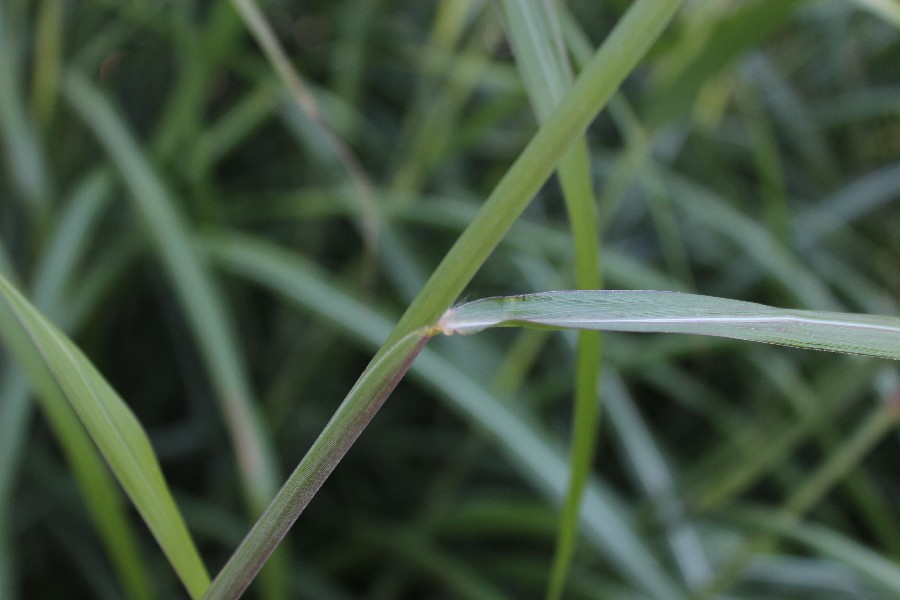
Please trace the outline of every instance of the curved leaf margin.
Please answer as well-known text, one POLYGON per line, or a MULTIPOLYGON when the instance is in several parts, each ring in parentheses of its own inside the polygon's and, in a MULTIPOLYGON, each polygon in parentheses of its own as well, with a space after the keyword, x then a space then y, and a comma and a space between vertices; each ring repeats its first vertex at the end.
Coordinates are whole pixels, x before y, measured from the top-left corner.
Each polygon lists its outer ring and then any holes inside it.
POLYGON ((32 305, 4 278, 0 275, 0 337, 9 345, 13 355, 23 363, 29 377, 51 377, 70 403, 122 486, 148 526, 192 598, 199 598, 209 585, 208 575, 165 480, 147 435, 132 412, 79 349, 32 305), (43 362, 40 368, 29 369, 29 358, 38 354, 43 362))
POLYGON ((627 332, 692 334, 722 337, 803 348, 855 354, 900 360, 900 318, 896 317, 833 312, 784 309, 750 302, 677 292, 646 290, 568 290, 481 299, 452 308, 445 313, 437 327, 444 334, 468 334, 498 326, 526 326, 556 329, 585 329, 627 332))

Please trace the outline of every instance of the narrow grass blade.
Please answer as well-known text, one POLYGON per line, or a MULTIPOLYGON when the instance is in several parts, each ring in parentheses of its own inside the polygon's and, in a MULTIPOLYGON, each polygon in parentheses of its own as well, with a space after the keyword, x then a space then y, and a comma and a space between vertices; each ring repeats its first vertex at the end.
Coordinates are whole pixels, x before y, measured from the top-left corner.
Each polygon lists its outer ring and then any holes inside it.
MULTIPOLYGON (((342 292, 314 267, 299 257, 253 238, 232 235, 207 238, 204 245, 223 268, 274 292, 299 308, 331 323, 352 341, 370 349, 377 348, 390 332, 391 324, 387 318, 342 292)), ((567 490, 566 461, 524 416, 499 401, 468 374, 427 346, 411 368, 410 374, 444 398, 448 407, 477 427, 489 433, 509 459, 534 486, 555 502, 562 502, 567 490)), ((651 597, 670 600, 681 598, 682 594, 637 533, 628 510, 596 482, 587 485, 580 517, 581 528, 586 538, 635 588, 643 590, 651 597)))
MULTIPOLYGON (((118 575, 125 597, 134 600, 148 600, 154 597, 155 589, 148 573, 146 562, 138 547, 134 524, 129 518, 130 508, 105 463, 103 458, 59 388, 38 358, 29 370, 33 382, 39 378, 44 383, 34 386, 44 416, 78 484, 88 514, 118 575)), ((3 430, 0 434, 4 454, 0 479, 0 512, 9 513, 11 507, 7 503, 11 485, 15 483, 16 469, 24 451, 23 442, 31 428, 27 426, 33 413, 29 385, 23 372, 10 363, 4 373, 4 387, 0 399, 3 430), (21 433, 9 434, 10 428, 21 427, 21 433)), ((20 553, 10 550, 19 546, 12 530, 1 533, 7 537, 0 546, 0 597, 17 598, 16 576, 8 570, 19 566, 20 553)), ((7 529, 11 514, 0 514, 0 529, 7 529)), ((19 362, 24 365, 24 360, 20 355, 19 362)))
POLYGON ((0 372, 0 443, 0 597, 18 598, 19 576, 19 560, 13 548, 17 545, 14 533, 11 504, 17 477, 25 450, 26 430, 24 425, 30 423, 33 410, 33 406, 28 395, 28 385, 23 374, 7 361, 0 372))
POLYGON ((900 318, 895 317, 783 309, 748 302, 676 292, 611 290, 581 291, 575 290, 482 299, 451 308, 438 324, 445 334, 474 333, 493 326, 532 326, 556 329, 594 329, 607 331, 681 333, 722 337, 828 351, 850 353, 900 360, 900 318))
MULTIPOLYGON (((600 412, 600 404, 597 395, 601 356, 600 336, 598 332, 581 331, 578 336, 570 458, 570 482, 561 517, 555 554, 546 597, 553 599, 562 597, 577 537, 578 513, 594 459, 600 412)), ((547 120, 572 84, 573 78, 559 24, 559 17, 552 2, 543 1, 526 3, 506 0, 502 4, 515 54, 517 67, 526 85, 529 97, 540 122, 547 120)), ((568 214, 574 245, 576 268, 576 284, 579 289, 597 289, 601 287, 596 201, 594 197, 587 143, 583 137, 570 146, 560 161, 558 171, 568 214)))
POLYGON ((759 196, 763 204, 766 224, 769 234, 784 246, 790 246, 791 211, 788 198, 788 187, 785 172, 784 161, 771 120, 771 115, 766 112, 759 93, 754 86, 742 81, 739 90, 738 105, 747 123, 747 137, 754 159, 754 163, 761 184, 759 196))
MULTIPOLYGON (((661 33, 681 4, 683 0, 638 0, 631 7, 582 73, 570 91, 497 186, 476 218, 446 255, 360 378, 362 382, 372 378, 374 369, 396 372, 409 358, 406 353, 395 351, 398 344, 426 328, 431 328, 462 291, 552 172, 558 158, 585 129, 661 33), (382 359, 390 356, 392 365, 385 365, 382 359)), ((312 465, 299 470, 312 469, 302 477, 312 476, 314 485, 305 482, 309 496, 297 496, 297 481, 290 481, 273 501, 280 523, 264 522, 259 530, 252 531, 217 578, 224 582, 208 597, 225 598, 246 586, 300 513, 291 507, 278 505, 286 501, 301 501, 300 511, 317 489, 321 457, 311 452, 312 465)), ((354 387, 338 411, 341 419, 347 417, 345 410, 366 410, 379 404, 378 394, 387 389, 380 385, 368 384, 354 387)), ((332 469, 344 452, 340 452, 331 464, 332 469)))
POLYGON ((264 81, 240 100, 228 111, 198 137, 194 143, 187 170, 192 181, 201 181, 224 155, 233 149, 237 144, 274 114, 281 100, 280 91, 270 82, 264 81))
POLYGON ((0 244, 0 275, 4 276, 17 283, 19 283, 15 276, 15 269, 13 265, 13 262, 4 244, 0 244))
POLYGON ((420 194, 427 179, 446 151, 449 138, 448 132, 459 125, 460 113, 480 82, 486 79, 485 73, 489 67, 489 59, 464 41, 468 29, 481 30, 477 44, 482 48, 493 33, 482 25, 484 11, 480 3, 469 0, 441 0, 435 8, 428 39, 422 50, 422 59, 418 65, 419 74, 411 102, 397 139, 390 189, 405 197, 404 202, 410 203, 420 194), (443 82, 441 74, 452 72, 456 75, 443 82), (460 67, 464 62, 468 63, 464 69, 460 67))
POLYGON ((249 585, 296 520, 402 378, 429 338, 428 331, 424 329, 412 332, 389 347, 379 360, 357 382, 297 467, 211 584, 203 597, 209 599, 229 599, 239 597, 249 585))
POLYGON ((65 304, 65 292, 71 285, 74 274, 96 239, 95 233, 104 214, 104 209, 111 200, 113 185, 112 174, 106 169, 99 169, 90 173, 76 186, 60 211, 52 236, 46 246, 35 271, 32 297, 37 308, 57 323, 62 323, 63 329, 74 325, 72 315, 65 304))
MULTIPOLYGON (((43 412, 79 485, 87 510, 106 548, 107 555, 117 571, 127 598, 150 599, 155 594, 145 562, 138 550, 133 524, 129 522, 127 505, 96 447, 57 386, 49 385, 42 389, 35 385, 43 412)), ((71 311, 63 310, 63 292, 86 251, 110 193, 112 182, 108 172, 98 170, 87 177, 68 200, 35 271, 33 285, 35 306, 65 327, 76 327, 79 320, 71 311)), ((2 502, 11 494, 28 437, 33 412, 29 386, 23 372, 10 362, 0 376, 3 382, 0 394, 0 521, 5 521, 8 508, 2 502)), ((0 574, 0 597, 10 594, 9 579, 0 574)), ((6 548, 0 548, 1 556, 6 548)))
MULTIPOLYGON (((776 388, 780 389, 802 421, 805 417, 824 413, 825 418, 815 428, 816 441, 824 456, 832 456, 838 451, 845 424, 839 417, 829 415, 830 411, 821 405, 820 398, 827 400, 838 386, 819 387, 814 388, 800 370, 799 366, 788 356, 759 351, 752 353, 751 360, 763 378, 771 381, 776 388)), ((840 479, 840 491, 855 508, 860 527, 866 527, 888 553, 900 555, 900 526, 889 495, 882 488, 870 466, 859 460, 850 473, 840 479)), ((878 367, 882 369, 880 376, 887 377, 894 369, 874 361, 851 361, 855 364, 867 365, 870 369, 878 367)), ((891 415, 883 415, 887 423, 891 415)), ((869 379, 870 383, 877 375, 873 375, 869 379)), ((831 374, 838 369, 830 369, 831 374)))
POLYGON ((805 167, 809 169, 812 177, 827 189, 840 185, 843 168, 831 141, 821 129, 820 124, 816 121, 796 83, 783 73, 775 63, 760 52, 747 58, 743 69, 745 77, 750 77, 761 94, 781 134, 781 141, 790 149, 797 152, 805 167))
POLYGON ((796 217, 795 225, 797 245, 805 250, 813 247, 820 238, 846 227, 860 218, 895 202, 900 191, 900 159, 887 164, 851 182, 796 217))
MULTIPOLYGON (((111 104, 82 76, 72 71, 64 80, 64 94, 92 129, 120 171, 136 208, 144 223, 171 280, 208 371, 235 449, 245 503, 252 519, 260 514, 277 489, 277 466, 270 440, 260 417, 230 316, 213 278, 190 244, 188 225, 178 209, 178 205, 139 147, 137 142, 111 104)), ((266 598, 278 598, 277 592, 284 587, 279 581, 283 578, 285 559, 273 560, 265 578, 266 598)))
POLYGON ((56 385, 72 406, 153 534, 192 597, 198 598, 208 585, 208 575, 168 488, 148 438, 136 418, 84 355, 57 329, 32 306, 4 279, 0 277, 0 334, 26 369, 34 385, 43 390, 56 385))
POLYGON ((252 392, 231 324, 221 297, 217 292, 212 278, 191 246, 187 225, 168 192, 142 153, 136 141, 109 102, 81 75, 69 73, 64 81, 64 93, 75 109, 91 127, 123 175, 123 180, 130 190, 136 208, 146 225, 183 307, 217 391, 236 451, 246 499, 251 512, 257 515, 271 497, 277 487, 273 454, 254 405, 252 392))
MULTIPOLYGON (((784 511, 798 520, 806 514, 828 494, 836 483, 847 476, 849 471, 853 470, 870 450, 889 432, 894 429, 900 416, 897 406, 888 403, 876 407, 830 455, 828 459, 791 491, 783 506, 784 511)), ((741 575, 754 555, 773 551, 780 536, 777 532, 761 532, 749 538, 720 565, 715 578, 705 590, 715 596, 726 592, 741 575)))
POLYGON ((457 298, 554 170, 555 164, 577 137, 582 134, 659 36, 682 4, 682 0, 639 0, 633 4, 579 75, 573 86, 497 185, 475 218, 451 248, 402 317, 390 338, 396 339, 419 327, 433 325, 457 298))
MULTIPOLYGON (((835 391, 842 392, 841 386, 832 386, 828 394, 816 397, 817 410, 809 412, 798 419, 787 419, 775 426, 756 427, 751 431, 736 426, 732 429, 728 445, 724 445, 710 454, 695 472, 703 473, 702 484, 693 484, 689 477, 689 484, 684 486, 684 494, 695 513, 704 513, 726 505, 766 476, 774 473, 787 462, 800 445, 806 442, 829 421, 842 422, 848 405, 860 400, 856 394, 840 393, 837 399, 833 396, 835 391)), ((842 382, 850 382, 860 390, 872 379, 870 369, 849 369, 845 367, 838 371, 842 377, 842 382)))

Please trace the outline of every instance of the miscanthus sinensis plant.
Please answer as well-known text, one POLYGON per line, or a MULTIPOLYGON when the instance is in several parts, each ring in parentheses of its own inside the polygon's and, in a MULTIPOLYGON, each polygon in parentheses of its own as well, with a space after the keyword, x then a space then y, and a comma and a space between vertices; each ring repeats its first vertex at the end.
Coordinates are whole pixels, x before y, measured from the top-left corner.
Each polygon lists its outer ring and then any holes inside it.
POLYGON ((5 351, 0 389, 0 597, 236 598, 248 590, 262 598, 505 598, 890 597, 900 592, 900 525, 893 459, 900 408, 898 293, 900 12, 891 3, 753 0, 739 3, 668 0, 599 3, 448 0, 431 3, 202 3, 12 0, 0 4, 0 124, 5 160, 0 217, 0 333, 5 351))

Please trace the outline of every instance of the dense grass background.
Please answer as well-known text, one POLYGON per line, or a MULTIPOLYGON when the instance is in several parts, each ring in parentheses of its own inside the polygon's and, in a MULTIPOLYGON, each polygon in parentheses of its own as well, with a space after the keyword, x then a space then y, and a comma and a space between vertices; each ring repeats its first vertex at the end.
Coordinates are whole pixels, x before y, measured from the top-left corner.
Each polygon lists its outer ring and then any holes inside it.
MULTIPOLYGON (((497 5, 479 2, 266 2, 262 6, 322 115, 312 118, 294 102, 228 2, 0 0, 0 128, 5 162, 0 180, 0 269, 79 344, 143 422, 210 572, 219 570, 274 490, 295 466, 417 291, 537 128, 497 5)), ((588 133, 607 288, 683 290, 789 307, 898 315, 900 241, 900 12, 895 3, 757 0, 689 3, 588 133)), ((900 379, 892 362, 677 336, 609 334, 604 339, 603 420, 566 598, 688 597, 705 593, 744 598, 894 597, 900 592, 897 439, 900 379)), ((574 337, 545 331, 495 331, 472 337, 434 340, 287 537, 281 561, 250 593, 272 598, 517 598, 543 595, 553 557, 570 431, 574 337)), ((177 597, 181 586, 136 515, 129 513, 135 553, 112 545, 77 479, 62 425, 32 403, 23 375, 4 357, 0 394, 0 597, 177 597)), ((575 287, 570 235, 558 184, 549 183, 464 294, 466 298, 575 287)), ((570 2, 559 18, 576 68, 605 37, 629 2, 570 2)))

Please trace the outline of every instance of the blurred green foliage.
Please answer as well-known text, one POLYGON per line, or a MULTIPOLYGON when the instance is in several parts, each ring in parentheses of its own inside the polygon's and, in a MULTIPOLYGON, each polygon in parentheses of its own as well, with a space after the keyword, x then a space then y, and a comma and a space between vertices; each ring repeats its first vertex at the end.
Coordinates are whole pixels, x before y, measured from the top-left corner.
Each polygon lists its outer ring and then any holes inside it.
MULTIPOLYGON (((264 2, 263 10, 320 112, 316 119, 296 106, 230 3, 193 0, 0 0, 0 270, 79 344, 146 427, 178 504, 212 574, 224 563, 279 482, 296 465, 416 292, 535 131, 536 123, 496 5, 482 1, 386 2, 264 2)), ((688 1, 650 55, 588 131, 607 288, 683 290, 786 307, 897 315, 900 296, 900 37, 890 2, 688 1)), ((611 334, 604 339, 603 421, 566 598, 689 597, 705 593, 744 598, 883 598, 900 594, 896 419, 900 380, 891 362, 679 336, 611 334)), ((250 594, 310 598, 513 598, 541 596, 546 588, 567 472, 574 356, 572 337, 545 332, 501 331, 433 341, 287 537, 281 565, 250 594)), ((3 354, 0 384, 0 598, 177 597, 180 584, 135 513, 129 514, 136 548, 132 563, 111 551, 92 501, 80 492, 59 427, 33 404, 19 369, 3 354)), ((468 288, 465 298, 575 287, 574 262, 560 187, 551 180, 468 288)), ((561 9, 560 23, 576 70, 607 34, 630 3, 572 1, 561 9)))

